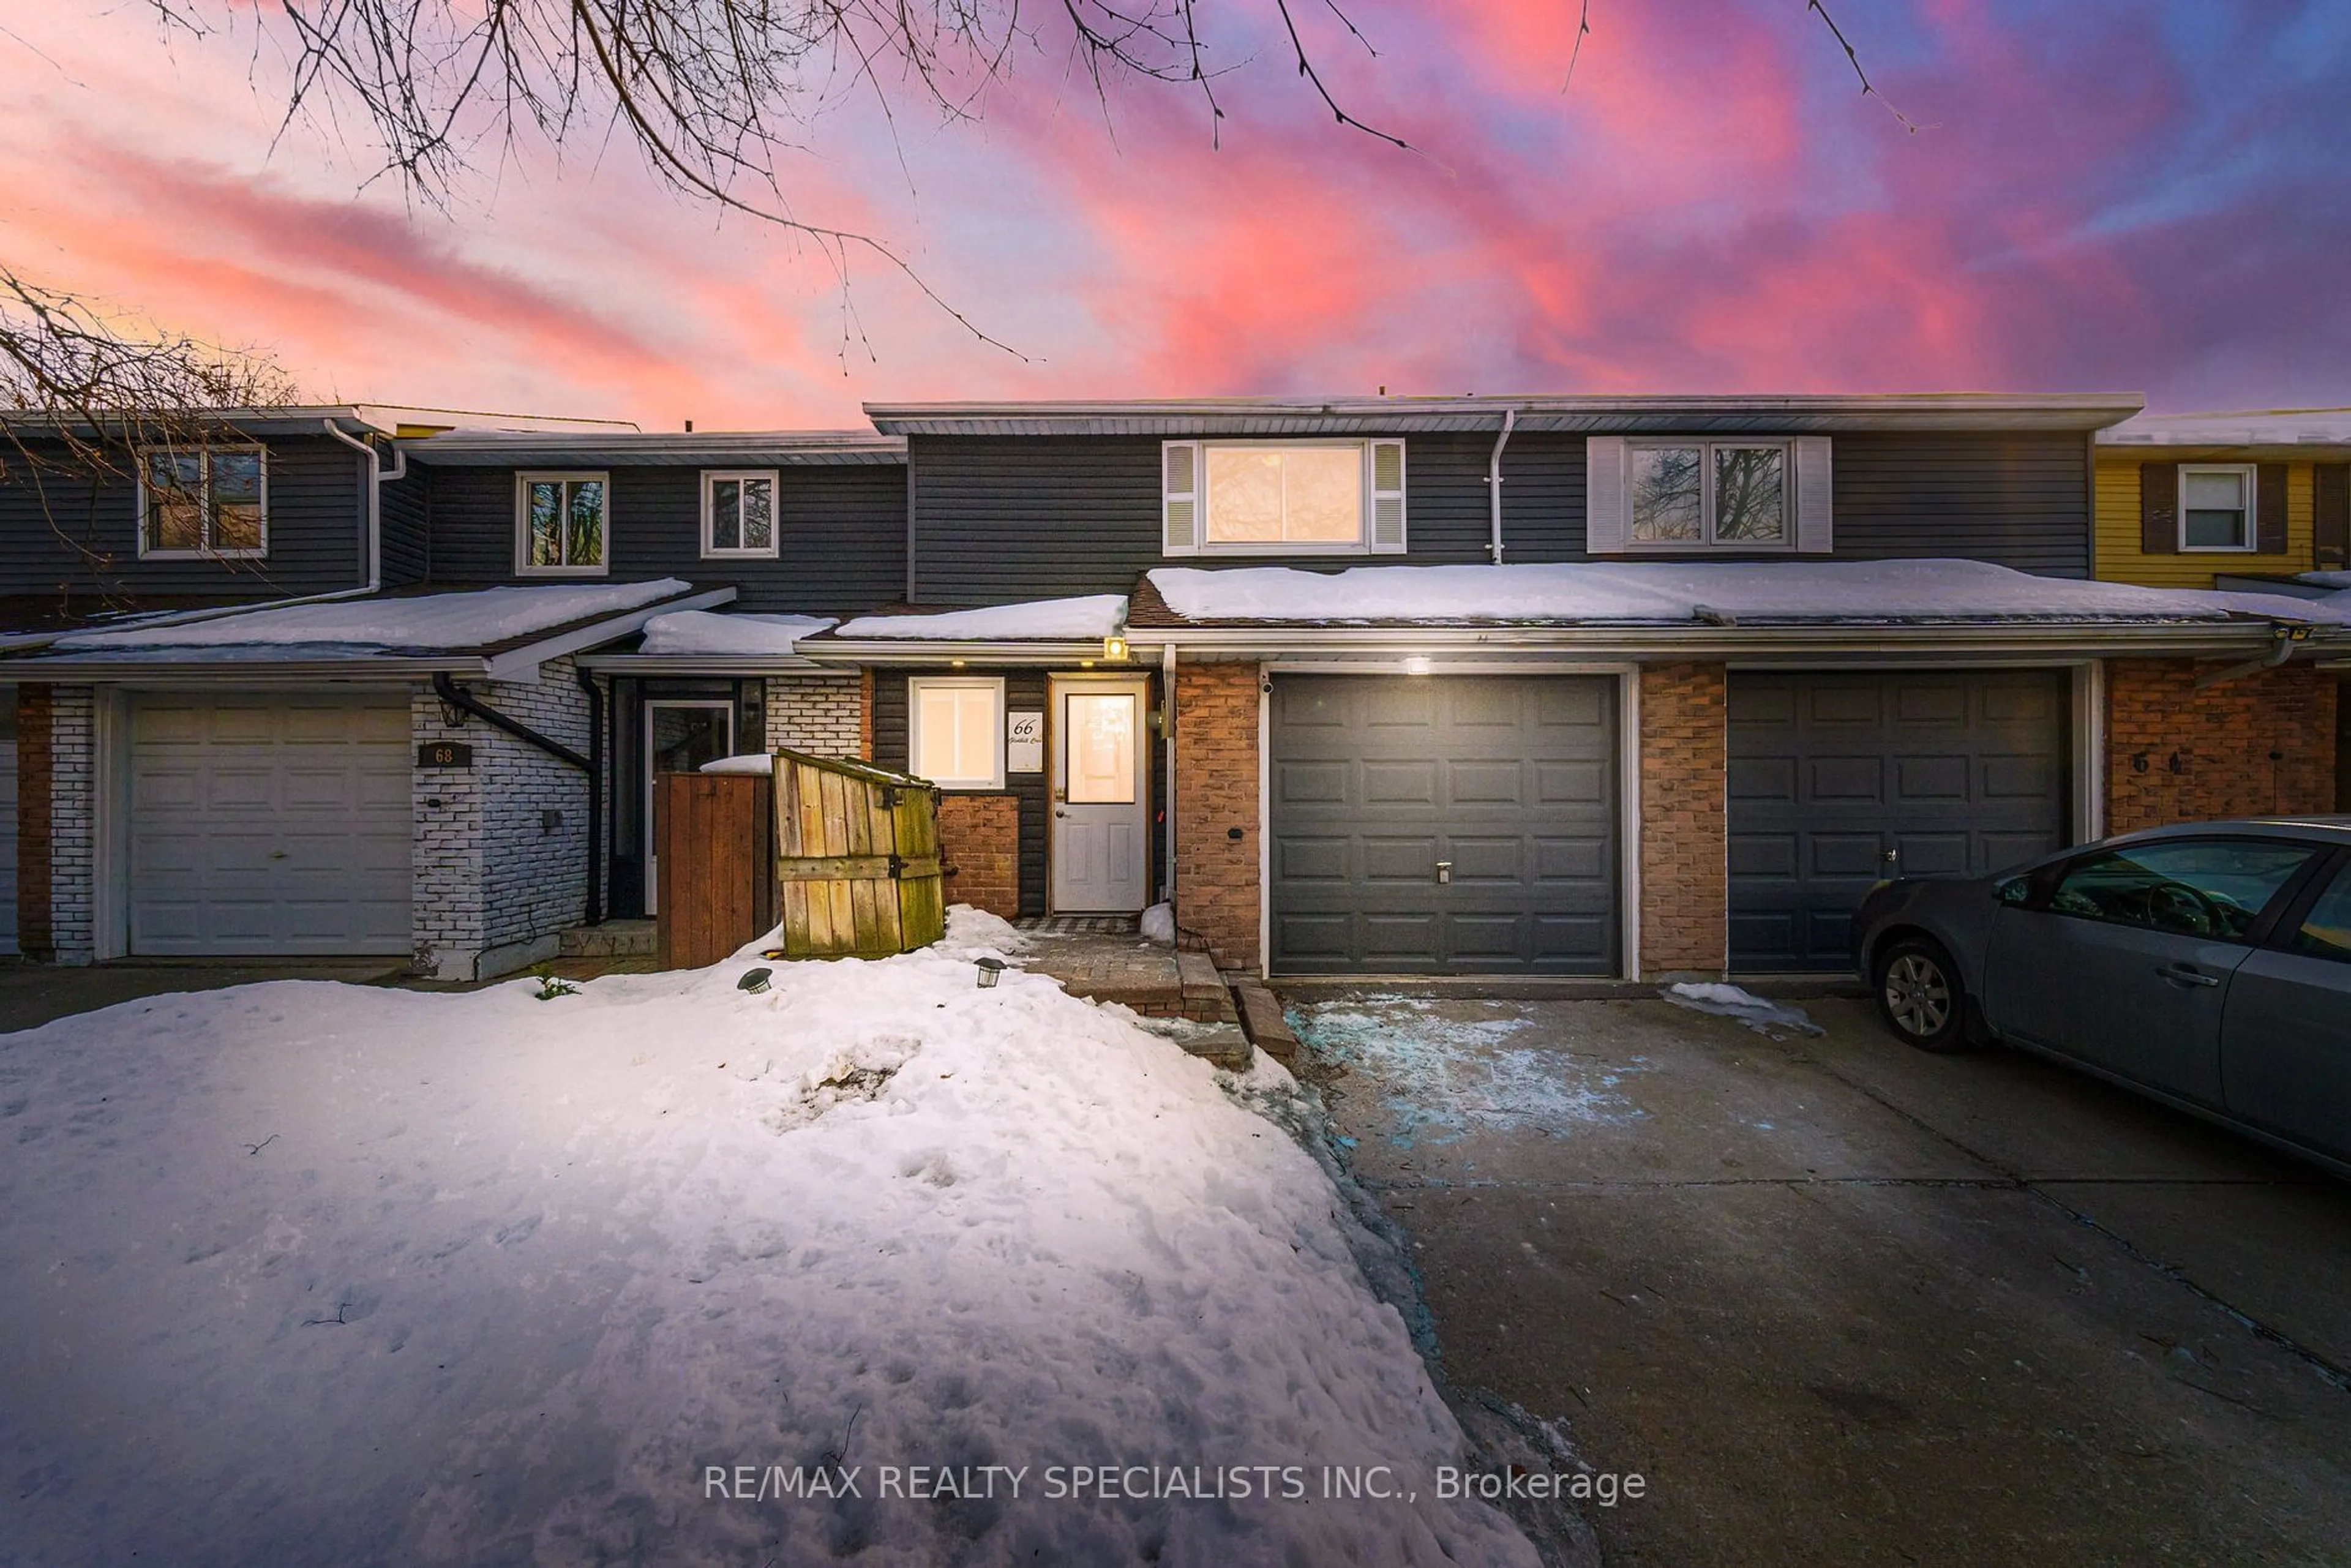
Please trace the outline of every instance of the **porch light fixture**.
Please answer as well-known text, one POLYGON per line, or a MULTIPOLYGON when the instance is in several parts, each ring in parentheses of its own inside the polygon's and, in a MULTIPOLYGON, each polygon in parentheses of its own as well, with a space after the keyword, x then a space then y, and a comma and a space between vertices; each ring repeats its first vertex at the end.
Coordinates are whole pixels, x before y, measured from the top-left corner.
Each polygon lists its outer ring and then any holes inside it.
POLYGON ((1410 675, 1426 675, 1431 673, 1432 665, 1430 659, 1426 656, 1414 655, 1405 659, 1403 664, 1404 672, 1410 675))
POLYGON ((1113 663, 1123 663, 1128 659, 1130 651, 1127 639, 1123 634, 1113 633, 1104 637, 1102 656, 1105 661, 1113 663))
POLYGON ((977 982, 978 988, 992 988, 998 986, 1001 974, 1007 966, 1003 960, 991 956, 984 956, 977 960, 977 982))

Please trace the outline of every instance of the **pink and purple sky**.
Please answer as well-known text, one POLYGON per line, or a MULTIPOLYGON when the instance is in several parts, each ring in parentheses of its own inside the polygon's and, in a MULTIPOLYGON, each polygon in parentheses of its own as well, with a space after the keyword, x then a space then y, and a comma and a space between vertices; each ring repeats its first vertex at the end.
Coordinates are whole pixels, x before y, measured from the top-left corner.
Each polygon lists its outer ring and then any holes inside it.
POLYGON ((783 170, 798 213, 893 241, 946 298, 1028 359, 992 350, 871 262, 852 281, 862 340, 847 346, 834 275, 802 242, 667 193, 618 139, 486 158, 442 212, 375 181, 367 144, 298 122, 281 136, 274 58, 244 20, 215 38, 169 37, 134 0, 50 0, 9 9, 0 38, 0 258, 34 280, 98 295, 208 339, 266 348, 317 397, 636 419, 651 429, 858 425, 863 400, 1467 392, 2144 391, 2157 410, 2351 403, 2351 6, 2335 0, 1840 0, 1833 8, 1885 97, 1928 129, 1914 135, 1857 91, 1850 66, 1802 0, 1593 0, 1593 32, 1563 96, 1576 0, 1355 0, 1350 12, 1381 53, 1369 58, 1318 5, 1297 11, 1347 107, 1426 150, 1416 157, 1338 128, 1295 76, 1267 0, 1204 5, 1229 73, 1220 150, 1196 94, 1146 83, 1119 89, 1109 135, 1090 91, 1051 55, 1024 57, 977 126, 902 116, 895 141, 854 97, 783 170))

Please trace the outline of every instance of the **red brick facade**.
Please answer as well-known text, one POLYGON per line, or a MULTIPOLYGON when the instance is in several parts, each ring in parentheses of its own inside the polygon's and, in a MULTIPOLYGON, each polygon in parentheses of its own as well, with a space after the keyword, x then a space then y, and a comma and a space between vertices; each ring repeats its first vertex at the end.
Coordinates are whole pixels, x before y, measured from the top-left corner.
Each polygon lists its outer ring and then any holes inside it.
POLYGON ((944 858, 955 873, 945 883, 947 901, 968 904, 1009 920, 1019 917, 1019 800, 1011 795, 947 793, 940 799, 939 831, 944 858))
POLYGON ((865 667, 861 672, 861 758, 870 761, 874 760, 874 696, 875 671, 871 667, 865 667))
POLYGON ((1694 972, 1719 976, 1727 962, 1726 668, 1713 663, 1644 666, 1640 674, 1640 868, 1641 872, 1640 964, 1645 976, 1694 972))
POLYGON ((1260 675, 1254 664, 1233 663, 1179 666, 1176 680, 1176 917, 1182 931, 1204 939, 1219 967, 1255 971, 1259 966, 1260 893, 1259 754, 1260 675))
POLYGON ((2107 832, 2117 833, 2174 822, 2238 816, 2332 811, 2337 800, 2335 772, 2337 684, 2331 675, 2302 664, 2196 689, 2196 662, 2182 660, 2114 660, 2106 665, 2107 832))
POLYGON ((49 685, 29 684, 17 687, 18 864, 16 890, 19 951, 27 957, 48 962, 56 956, 51 915, 52 693, 49 685))

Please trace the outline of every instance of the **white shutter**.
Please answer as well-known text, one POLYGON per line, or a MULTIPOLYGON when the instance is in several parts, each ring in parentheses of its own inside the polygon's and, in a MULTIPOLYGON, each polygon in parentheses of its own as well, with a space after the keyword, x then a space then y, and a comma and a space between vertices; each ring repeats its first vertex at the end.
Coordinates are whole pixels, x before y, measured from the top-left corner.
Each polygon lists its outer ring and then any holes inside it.
POLYGON ((1794 440, 1795 507, 1795 549, 1801 553, 1829 553, 1834 549, 1833 527, 1831 441, 1828 436, 1800 436, 1794 440))
POLYGON ((1187 556, 1198 554, 1201 527, 1200 444, 1196 442, 1163 442, 1163 550, 1166 556, 1187 556))
POLYGON ((1405 554, 1406 548, 1405 444, 1400 441, 1374 441, 1370 447, 1372 508, 1371 552, 1374 554, 1405 554))
POLYGON ((1621 436, 1593 436, 1587 438, 1587 488, 1586 551, 1593 555, 1625 553, 1627 530, 1626 441, 1621 436))

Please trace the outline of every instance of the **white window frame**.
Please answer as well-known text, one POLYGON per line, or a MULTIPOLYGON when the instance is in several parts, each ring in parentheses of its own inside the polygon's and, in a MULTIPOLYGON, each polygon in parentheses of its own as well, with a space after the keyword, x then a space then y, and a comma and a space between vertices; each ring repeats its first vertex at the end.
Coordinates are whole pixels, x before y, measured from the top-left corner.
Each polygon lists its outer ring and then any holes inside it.
POLYGON ((137 477, 137 507, 135 518, 138 559, 172 560, 262 559, 267 557, 269 542, 269 452, 261 443, 209 443, 190 449, 156 444, 133 449, 137 477), (186 455, 192 451, 199 459, 198 507, 201 530, 205 542, 192 549, 151 547, 149 461, 152 455, 186 455), (256 453, 260 458, 260 544, 253 549, 221 549, 209 544, 213 530, 212 487, 212 457, 214 453, 256 453))
POLYGON ((515 575, 522 577, 552 578, 583 578, 609 576, 613 549, 613 495, 609 471, 534 470, 516 472, 515 492, 515 575), (544 566, 530 563, 529 489, 534 483, 559 482, 573 484, 598 481, 602 486, 601 560, 592 566, 567 565, 544 566))
POLYGON ((946 791, 999 791, 1006 788, 1006 683, 1002 677, 971 676, 909 676, 907 684, 907 727, 908 771, 927 779, 946 791), (992 715, 990 723, 992 774, 986 778, 944 778, 924 767, 921 700, 925 690, 985 690, 992 695, 992 715))
POLYGON ((1796 455, 1792 439, 1699 436, 1684 438, 1647 437, 1626 440, 1624 537, 1624 553, 1795 553, 1797 549, 1798 515, 1796 455), (1656 540, 1637 538, 1634 532, 1633 455, 1640 451, 1694 447, 1700 450, 1700 518, 1703 537, 1697 540, 1656 540), (1782 532, 1778 541, 1717 538, 1716 452, 1720 449, 1773 450, 1781 453, 1782 463, 1782 532))
POLYGON ((701 555, 703 559, 778 559, 781 524, 781 490, 778 470, 704 470, 701 475, 701 555), (770 538, 765 548, 718 548, 715 543, 715 486, 723 480, 747 484, 765 480, 770 490, 770 538))
POLYGON ((2179 465, 2177 479, 2177 516, 2178 543, 2180 553, 2218 553, 2259 554, 2259 465, 2254 464, 2185 464, 2179 465), (2245 504, 2242 512, 2241 543, 2231 545, 2190 545, 2188 538, 2189 521, 2188 486, 2190 476, 2199 474, 2226 474, 2241 477, 2245 504))
POLYGON ((1405 442, 1393 436, 1348 439, 1210 439, 1162 443, 1163 512, 1171 497, 1191 505, 1191 544, 1187 549, 1163 533, 1163 554, 1238 557, 1362 556, 1405 553, 1405 442), (1213 497, 1208 479, 1210 454, 1226 450, 1355 451, 1359 463, 1358 523, 1355 539, 1346 542, 1217 541, 1210 538, 1213 497), (1168 446, 1192 447, 1194 490, 1172 495, 1165 490, 1168 446), (1398 486, 1386 492, 1377 488, 1376 447, 1395 447, 1398 486), (1382 499, 1394 501, 1394 538, 1383 541, 1376 519, 1382 499))

